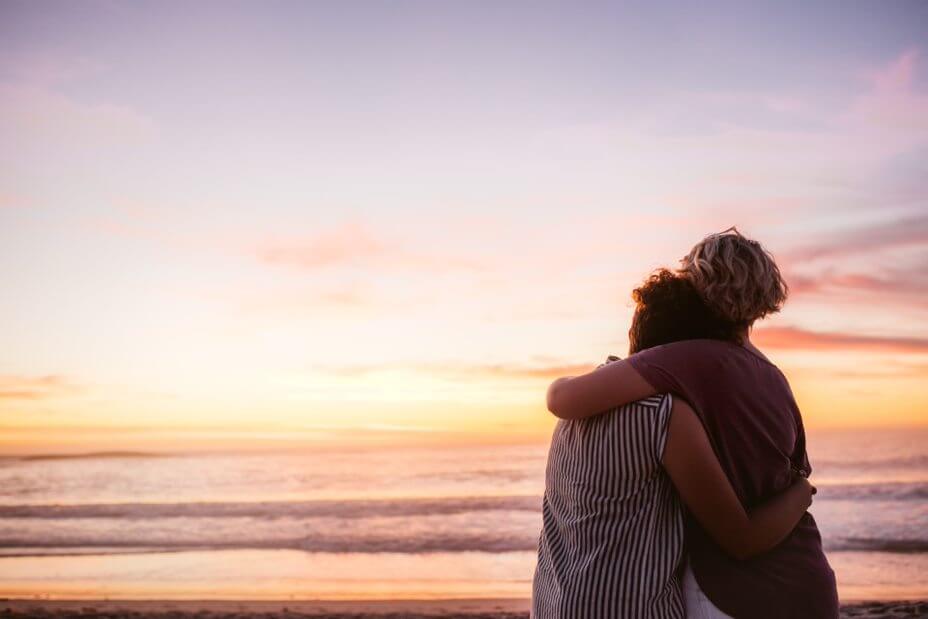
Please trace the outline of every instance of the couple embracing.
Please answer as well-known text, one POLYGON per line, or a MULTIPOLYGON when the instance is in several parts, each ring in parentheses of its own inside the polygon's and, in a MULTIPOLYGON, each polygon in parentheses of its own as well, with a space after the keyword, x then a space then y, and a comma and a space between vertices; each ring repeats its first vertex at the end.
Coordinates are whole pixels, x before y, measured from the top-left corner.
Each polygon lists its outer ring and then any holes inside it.
POLYGON ((802 418, 785 376, 749 340, 753 322, 781 309, 788 289, 772 256, 761 245, 732 229, 707 237, 690 251, 677 271, 658 270, 633 292, 636 308, 629 333, 629 356, 623 360, 613 357, 587 375, 557 379, 548 390, 548 409, 560 419, 554 432, 547 465, 542 527, 533 586, 532 617, 537 619, 706 618, 837 618, 838 604, 834 574, 824 554, 817 525, 808 511, 814 492, 802 418))

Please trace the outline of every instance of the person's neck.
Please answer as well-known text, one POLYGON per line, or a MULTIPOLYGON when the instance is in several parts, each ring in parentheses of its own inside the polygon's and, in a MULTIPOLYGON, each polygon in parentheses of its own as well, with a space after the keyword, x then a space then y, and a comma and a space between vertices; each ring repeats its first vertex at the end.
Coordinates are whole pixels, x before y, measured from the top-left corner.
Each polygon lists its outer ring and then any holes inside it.
POLYGON ((768 358, 751 342, 750 337, 751 327, 745 327, 743 331, 738 335, 742 346, 761 358, 769 362, 768 358))

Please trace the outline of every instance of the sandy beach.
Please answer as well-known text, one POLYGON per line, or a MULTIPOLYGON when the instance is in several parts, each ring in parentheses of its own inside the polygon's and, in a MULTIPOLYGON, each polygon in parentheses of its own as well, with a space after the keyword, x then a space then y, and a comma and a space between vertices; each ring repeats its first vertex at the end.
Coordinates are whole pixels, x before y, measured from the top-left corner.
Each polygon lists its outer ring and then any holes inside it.
POLYGON ((74 617, 106 619, 121 617, 172 619, 203 618, 216 619, 286 619, 297 617, 360 619, 368 617, 387 618, 419 618, 431 617, 454 618, 483 618, 520 619, 528 616, 529 601, 520 599, 484 599, 480 600, 384 600, 358 601, 288 601, 284 602, 264 601, 151 601, 23 600, 4 601, 0 607, 5 617, 39 617, 62 618, 74 617))
MULTIPOLYGON (((290 601, 284 602, 262 601, 170 601, 142 600, 135 601, 39 600, 4 600, 0 606, 3 617, 28 617, 100 619, 132 618, 139 619, 290 619, 296 617, 339 619, 420 619, 440 617, 450 619, 527 619, 530 601, 522 599, 482 599, 476 600, 343 601, 290 601)), ((873 619, 912 617, 928 617, 928 601, 894 601, 890 602, 862 602, 842 606, 841 618, 863 617, 873 619)))

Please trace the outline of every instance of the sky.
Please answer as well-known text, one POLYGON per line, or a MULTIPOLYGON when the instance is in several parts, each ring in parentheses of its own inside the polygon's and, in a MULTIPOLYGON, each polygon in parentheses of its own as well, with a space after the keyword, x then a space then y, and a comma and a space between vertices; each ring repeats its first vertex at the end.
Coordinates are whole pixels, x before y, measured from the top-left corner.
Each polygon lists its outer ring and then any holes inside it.
POLYGON ((718 3, 360 2, 0 2, 0 453, 93 449, 349 442, 397 443, 440 440, 519 441, 547 438, 554 421, 544 407, 544 389, 557 376, 584 372, 610 354, 626 354, 632 288, 654 268, 674 265, 702 236, 735 225, 774 252, 792 290, 784 311, 758 324, 752 338, 788 375, 809 428, 928 425, 928 4, 922 2, 718 3))

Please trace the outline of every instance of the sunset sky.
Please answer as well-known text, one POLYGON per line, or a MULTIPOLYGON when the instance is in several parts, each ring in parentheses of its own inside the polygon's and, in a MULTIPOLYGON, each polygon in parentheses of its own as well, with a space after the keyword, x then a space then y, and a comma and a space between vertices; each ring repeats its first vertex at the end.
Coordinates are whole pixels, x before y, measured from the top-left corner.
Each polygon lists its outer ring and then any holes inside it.
POLYGON ((703 235, 734 225, 764 243, 780 261, 793 291, 785 311, 755 328, 755 341, 788 374, 809 427, 928 425, 928 2, 775 3, 760 9, 737 3, 590 5, 513 2, 0 2, 0 453, 307 441, 530 440, 547 437, 553 420, 543 406, 547 382, 626 352, 631 288, 653 268, 675 263, 703 235))

